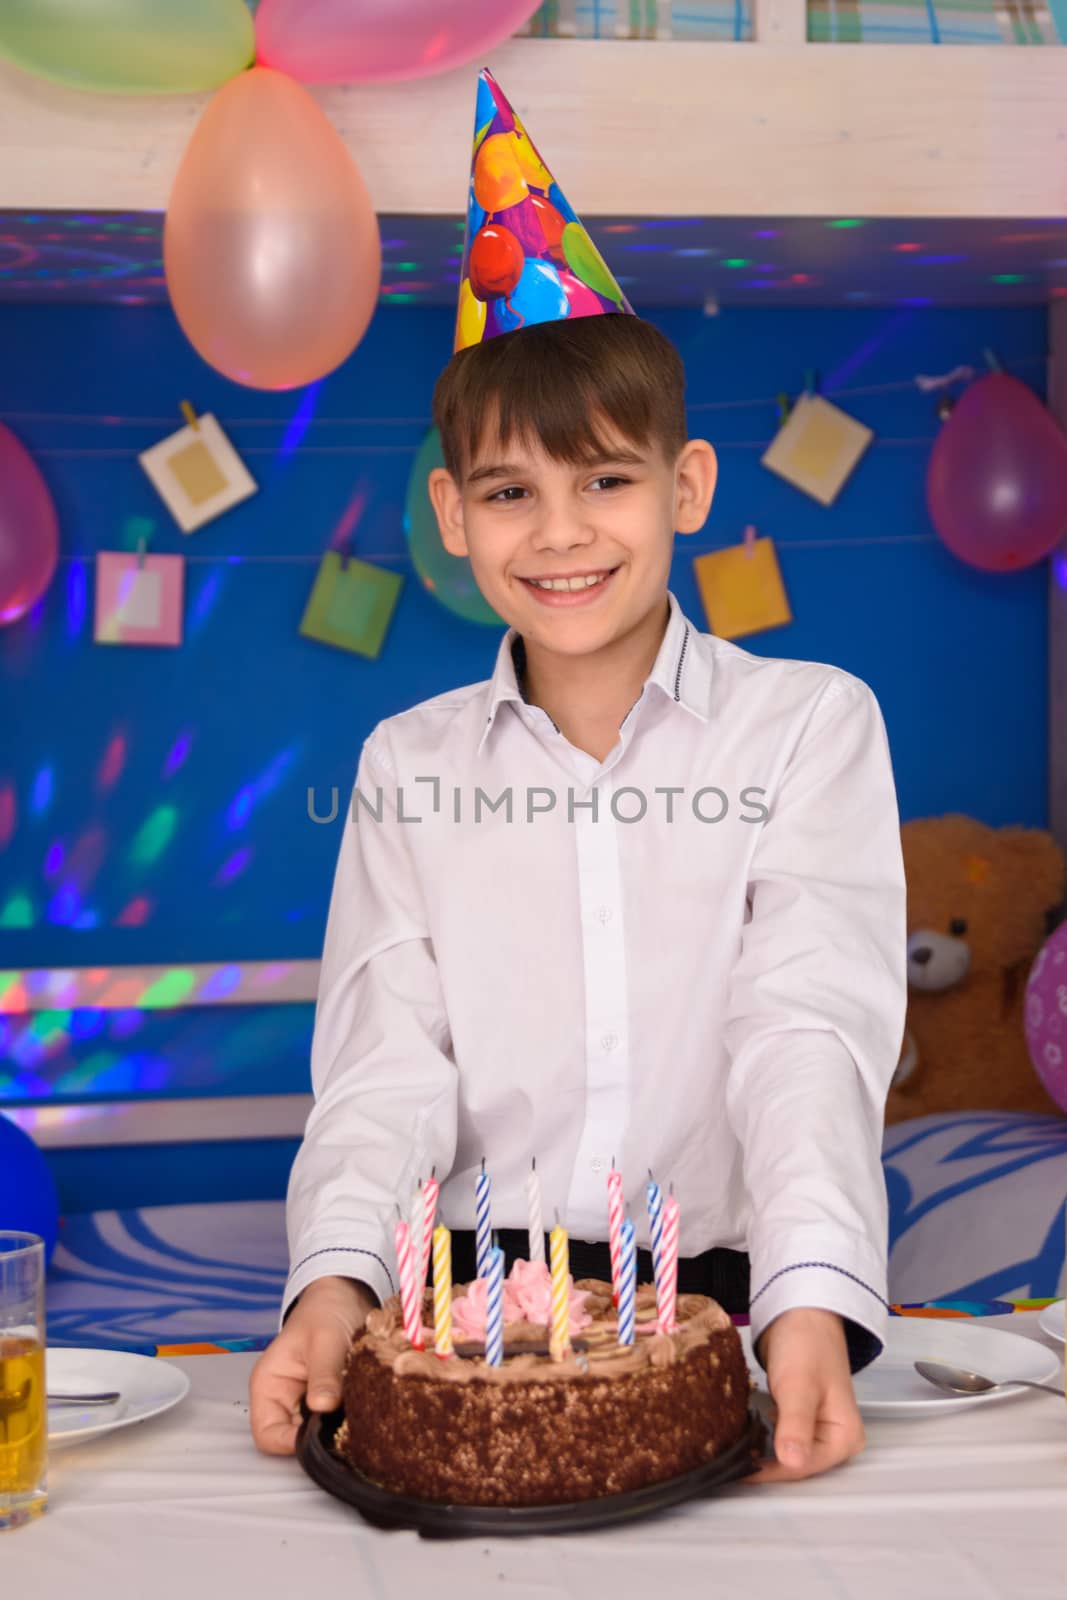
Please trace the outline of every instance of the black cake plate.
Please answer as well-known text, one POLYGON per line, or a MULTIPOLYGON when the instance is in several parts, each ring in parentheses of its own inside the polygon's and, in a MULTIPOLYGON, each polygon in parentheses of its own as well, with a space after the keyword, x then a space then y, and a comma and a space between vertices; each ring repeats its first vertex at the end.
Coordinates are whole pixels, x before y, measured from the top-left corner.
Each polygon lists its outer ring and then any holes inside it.
POLYGON ((766 1424, 757 1410, 749 1409, 747 1427, 731 1450, 684 1474, 634 1490, 583 1501, 524 1507, 478 1506, 431 1501, 406 1496, 383 1488, 334 1451, 334 1438, 344 1419, 343 1407, 329 1413, 310 1412, 301 1401, 302 1421, 296 1441, 296 1455, 307 1474, 325 1490, 356 1508, 365 1520, 382 1529, 412 1529, 425 1538, 448 1539, 469 1536, 523 1535, 582 1531, 632 1520, 703 1495, 758 1471, 769 1438, 766 1424))

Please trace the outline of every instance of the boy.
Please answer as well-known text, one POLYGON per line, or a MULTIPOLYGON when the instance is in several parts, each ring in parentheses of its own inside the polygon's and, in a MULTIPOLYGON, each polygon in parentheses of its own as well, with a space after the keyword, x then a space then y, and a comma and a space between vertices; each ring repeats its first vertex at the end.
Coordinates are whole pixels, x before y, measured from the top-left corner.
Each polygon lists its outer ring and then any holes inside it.
MULTIPOLYGON (((317 1410, 338 1404, 343 1359, 368 1310, 397 1288, 390 1240, 396 1205, 435 1167, 458 1280, 472 1275, 473 1181, 483 1158, 493 1183, 493 1219, 508 1258, 524 1253, 525 1178, 535 1157, 549 1219, 555 1209, 570 1231, 573 1276, 607 1275, 606 1174, 617 1160, 642 1245, 649 1243, 641 1198, 647 1168, 673 1186, 682 1208, 679 1284, 750 1315, 754 1348, 777 1406, 775 1457, 746 1483, 807 1476, 849 1459, 865 1442, 850 1377, 881 1353, 886 1307, 887 1200, 881 1163, 884 1104, 904 1029, 905 889, 894 787, 881 711, 866 684, 834 666, 756 656, 694 628, 668 587, 674 534, 700 531, 713 499, 717 466, 710 443, 686 438, 683 364, 673 345, 605 285, 596 257, 597 305, 568 285, 558 251, 534 258, 557 275, 567 309, 514 292, 471 316, 462 286, 455 353, 433 395, 445 464, 428 482, 444 547, 468 560, 482 594, 509 624, 490 680, 437 696, 378 724, 365 743, 342 839, 326 934, 311 1062, 316 1101, 290 1180, 287 1211, 292 1261, 279 1334, 252 1373, 252 1434, 266 1452, 292 1451, 301 1395, 317 1410)), ((487 72, 481 74, 478 128, 529 140, 487 72)), ((531 145, 522 158, 549 179, 542 201, 567 206, 531 145)))

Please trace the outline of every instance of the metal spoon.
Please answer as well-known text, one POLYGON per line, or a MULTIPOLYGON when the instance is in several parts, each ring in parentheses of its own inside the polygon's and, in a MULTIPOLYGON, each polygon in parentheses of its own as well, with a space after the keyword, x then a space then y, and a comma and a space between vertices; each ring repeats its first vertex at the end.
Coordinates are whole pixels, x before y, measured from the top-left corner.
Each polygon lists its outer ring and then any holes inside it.
POLYGON ((1021 1385, 1055 1394, 1062 1400, 1064 1396, 1064 1388, 1026 1380, 1007 1380, 996 1382, 973 1372, 937 1362, 915 1361, 914 1366, 921 1375, 935 1385, 950 1392, 972 1394, 1009 1386, 1021 1385))
POLYGON ((65 1393, 61 1394, 48 1392, 47 1397, 48 1403, 74 1403, 90 1405, 95 1404, 113 1404, 121 1398, 120 1392, 114 1391, 89 1394, 77 1394, 65 1393))

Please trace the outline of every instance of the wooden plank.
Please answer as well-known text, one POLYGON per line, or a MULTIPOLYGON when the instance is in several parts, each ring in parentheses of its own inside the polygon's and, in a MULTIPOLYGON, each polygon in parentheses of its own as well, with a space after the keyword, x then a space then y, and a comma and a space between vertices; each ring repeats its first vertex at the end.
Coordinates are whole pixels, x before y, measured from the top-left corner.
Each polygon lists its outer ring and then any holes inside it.
MULTIPOLYGON (((1049 830, 1067 852, 1067 543, 1066 539, 1049 561, 1048 618, 1049 830)), ((1059 298, 1051 303, 1049 310, 1050 345, 1048 379, 1048 404, 1060 423, 1067 428, 1067 303, 1059 298)))
MULTIPOLYGON (((1062 216, 1067 158, 1067 50, 981 47, 783 45, 516 39, 492 53, 489 63, 579 214, 1022 218, 1062 216)), ((164 210, 178 162, 208 96, 100 96, 62 88, 0 67, 0 209, 164 210)), ((359 162, 377 213, 462 215, 466 191, 477 63, 436 77, 394 85, 324 87, 313 91, 359 162)))
POLYGON ((756 41, 761 45, 803 45, 807 39, 807 0, 753 0, 753 30, 756 41))

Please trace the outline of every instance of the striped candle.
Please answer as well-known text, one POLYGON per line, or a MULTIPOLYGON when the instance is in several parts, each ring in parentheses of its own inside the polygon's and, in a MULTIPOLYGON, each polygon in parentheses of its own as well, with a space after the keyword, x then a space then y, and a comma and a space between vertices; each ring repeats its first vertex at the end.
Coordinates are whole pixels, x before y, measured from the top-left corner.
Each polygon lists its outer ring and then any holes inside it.
POLYGON ((633 1222, 626 1218, 621 1227, 618 1315, 618 1341, 620 1345, 634 1345, 635 1339, 636 1252, 633 1222))
POLYGON ((421 1273, 419 1279, 420 1292, 425 1288, 429 1267, 429 1257, 434 1234, 435 1215, 440 1185, 432 1175, 423 1187, 423 1208, 421 1242, 421 1273))
POLYGON ((492 1247, 489 1252, 486 1271, 487 1287, 485 1345, 485 1359, 488 1366, 501 1366, 503 1362, 503 1279, 504 1251, 497 1247, 492 1247))
POLYGON ((566 1231, 557 1223, 550 1235, 551 1299, 550 1357, 557 1361, 564 1359, 569 1349, 569 1261, 568 1238, 566 1231))
POLYGON ((647 1196, 654 1281, 656 1286, 658 1303, 661 1275, 662 1247, 662 1196, 660 1188, 650 1174, 646 1192, 647 1196))
POLYGON ((452 1292, 451 1237, 449 1229, 442 1224, 435 1228, 433 1234, 433 1293, 434 1307, 435 1353, 440 1357, 447 1357, 454 1354, 452 1334, 452 1292))
MULTIPOLYGON (((417 1187, 412 1195, 408 1218, 410 1236, 413 1254, 414 1276, 418 1282, 418 1272, 422 1254, 422 1232, 425 1210, 423 1195, 423 1185, 420 1177, 417 1187)), ((419 1292, 421 1293, 425 1283, 425 1278, 419 1283, 419 1292)))
POLYGON ((676 1309, 679 1242, 679 1204, 676 1198, 670 1195, 663 1209, 662 1226, 662 1258, 659 1288, 657 1294, 657 1332, 670 1333, 676 1330, 677 1324, 675 1313, 676 1309))
POLYGON ((485 1172, 483 1159, 482 1168, 476 1179, 476 1271, 478 1278, 487 1276, 489 1255, 492 1245, 489 1198, 490 1194, 490 1180, 485 1172))
POLYGON ((536 1171, 536 1160, 534 1159, 527 1179, 528 1219, 528 1258, 530 1262, 544 1263, 545 1258, 544 1243, 544 1232, 540 1180, 536 1171))
POLYGON ((608 1210, 609 1242, 614 1306, 619 1306, 620 1280, 621 1244, 624 1210, 621 1173, 613 1166, 608 1174, 608 1210))
POLYGON ((405 1334, 412 1346, 419 1350, 425 1349, 421 1331, 421 1296, 417 1293, 415 1265, 409 1224, 401 1218, 395 1224, 395 1241, 401 1286, 402 1314, 405 1334))

